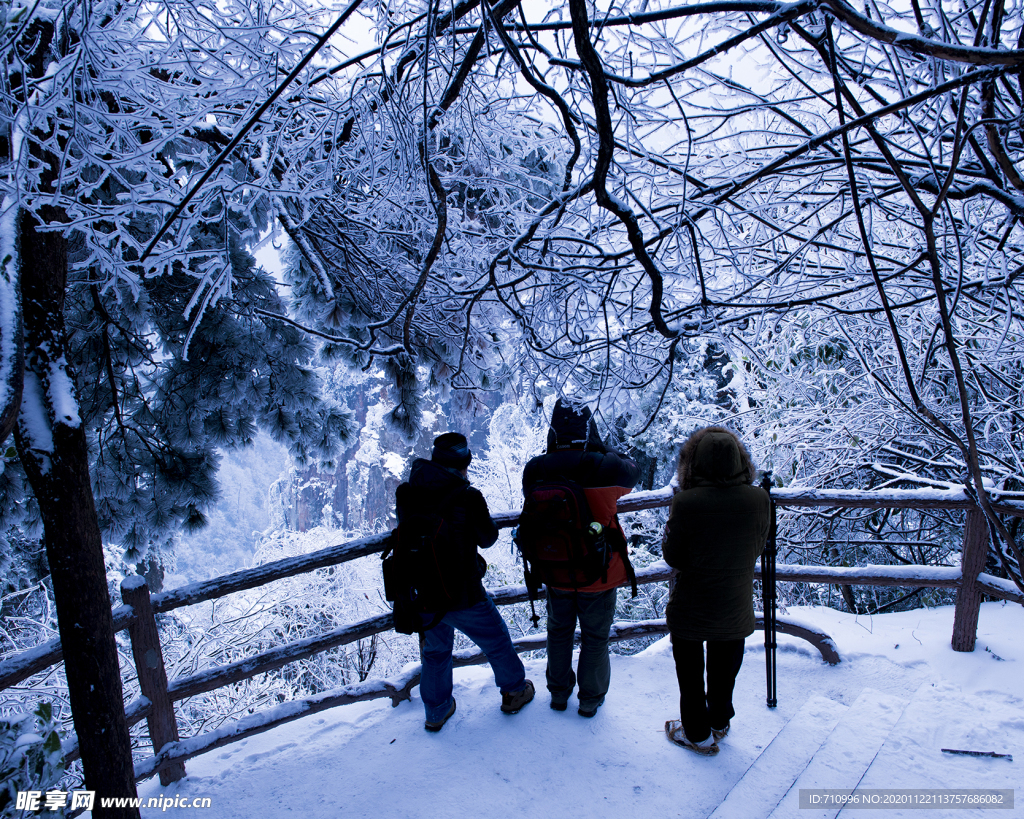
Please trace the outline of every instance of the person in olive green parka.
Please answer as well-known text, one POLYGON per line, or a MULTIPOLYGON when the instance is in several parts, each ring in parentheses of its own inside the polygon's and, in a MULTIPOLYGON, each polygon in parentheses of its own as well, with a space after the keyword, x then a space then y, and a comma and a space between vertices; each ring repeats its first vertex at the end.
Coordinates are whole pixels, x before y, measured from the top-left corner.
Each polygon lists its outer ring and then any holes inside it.
POLYGON ((722 427, 707 427, 692 434, 681 450, 678 469, 679 490, 673 500, 663 546, 664 560, 677 571, 666 614, 680 689, 680 719, 665 723, 670 740, 707 756, 718 752, 717 741, 725 736, 734 713, 732 702, 733 686, 742 661, 745 638, 754 632, 753 579, 755 567, 768 535, 770 519, 770 498, 764 490, 752 485, 757 473, 744 446, 732 432, 722 427), (704 647, 707 642, 707 687, 704 682, 704 647))

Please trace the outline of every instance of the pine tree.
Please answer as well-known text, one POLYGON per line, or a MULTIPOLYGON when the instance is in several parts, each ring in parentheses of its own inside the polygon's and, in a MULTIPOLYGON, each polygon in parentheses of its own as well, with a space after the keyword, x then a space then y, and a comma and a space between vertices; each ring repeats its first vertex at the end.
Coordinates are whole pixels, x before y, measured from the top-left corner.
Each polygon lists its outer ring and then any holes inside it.
MULTIPOLYGON (((257 427, 268 429, 301 461, 327 462, 350 430, 347 414, 320 398, 319 378, 310 365, 311 345, 279 317, 285 312, 274 283, 245 250, 269 224, 274 163, 259 140, 239 152, 143 264, 142 247, 167 213, 162 190, 178 196, 228 141, 219 124, 247 115, 252 93, 251 76, 275 80, 271 66, 291 63, 306 44, 278 34, 301 22, 315 22, 296 4, 268 16, 259 7, 229 2, 214 20, 188 2, 151 10, 110 2, 65 6, 47 1, 8 8, 2 23, 4 108, 9 137, 0 144, 4 211, 0 242, 6 290, 0 331, 4 365, 0 433, 16 418, 17 459, 5 463, 0 519, 4 526, 41 524, 53 586, 74 721, 87 785, 102 797, 135 795, 134 780, 103 556, 103 538, 120 541, 135 558, 183 526, 201 526, 204 510, 216 499, 217 448, 248 445, 257 427)), ((137 809, 97 809, 96 815, 138 816, 137 809)))

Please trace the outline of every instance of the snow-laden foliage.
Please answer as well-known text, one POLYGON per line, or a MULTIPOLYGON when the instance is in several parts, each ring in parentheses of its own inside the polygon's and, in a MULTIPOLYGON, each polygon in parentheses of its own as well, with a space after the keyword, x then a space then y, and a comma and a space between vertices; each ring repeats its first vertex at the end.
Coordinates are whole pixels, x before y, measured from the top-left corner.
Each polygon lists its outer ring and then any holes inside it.
POLYGON ((443 9, 427 3, 391 4, 379 24, 379 46, 338 67, 347 91, 329 106, 336 188, 331 204, 295 224, 297 301, 303 322, 325 337, 325 351, 362 363, 370 356, 390 358, 396 393, 395 422, 407 429, 417 420, 416 362, 471 400, 481 386, 552 389, 628 407, 634 434, 670 402, 680 358, 711 342, 727 353, 743 428, 765 441, 762 459, 781 479, 840 485, 878 462, 885 480, 969 482, 1006 549, 1002 569, 1013 574, 1022 552, 987 499, 990 490, 1021 485, 1018 408, 1022 381, 1019 275, 1024 256, 1021 112, 1022 19, 1020 2, 923 3, 855 9, 841 0, 788 4, 755 2, 739 7, 641 2, 606 7, 573 0, 567 4, 470 3, 443 9))
POLYGON ((322 10, 294 2, 267 4, 254 0, 231 0, 225 3, 67 3, 47 0, 12 7, 5 21, 5 114, 15 131, 5 147, 3 177, 10 202, 34 210, 50 204, 52 226, 79 235, 83 248, 78 264, 92 272, 89 280, 104 291, 120 286, 139 298, 145 278, 177 270, 187 273, 192 284, 186 315, 197 325, 204 311, 232 290, 229 241, 255 242, 274 208, 271 193, 290 181, 277 147, 280 134, 294 118, 287 104, 272 108, 249 132, 251 144, 227 159, 143 261, 142 255, 169 213, 228 142, 232 133, 313 45, 322 10), (217 238, 197 243, 197 235, 210 229, 217 238), (237 220, 228 231, 227 218, 237 220))
MULTIPOLYGON (((285 313, 275 280, 258 268, 246 250, 269 227, 277 196, 290 178, 275 146, 291 115, 289 106, 274 108, 250 131, 251 143, 230 156, 143 259, 159 227, 261 101, 316 40, 295 30, 315 26, 322 12, 293 2, 268 6, 258 1, 221 4, 40 4, 11 11, 6 20, 5 112, 16 139, 5 143, 0 174, 7 209, 24 208, 36 214, 44 229, 61 230, 70 240, 64 313, 81 417, 91 437, 93 486, 103 533, 137 558, 180 528, 202 527, 206 510, 217 497, 217 450, 250 445, 258 427, 284 442, 300 463, 329 464, 351 428, 345 413, 320 396, 320 379, 311 367, 312 344, 296 328, 264 316, 285 313)), ((4 477, 4 522, 32 524, 18 463, 8 462, 4 477)))
MULTIPOLYGON (((137 314, 149 279, 181 277, 171 351, 188 362, 205 315, 245 288, 234 254, 273 222, 293 240, 287 274, 294 317, 272 300, 247 299, 239 312, 275 327, 307 326, 324 356, 365 366, 380 357, 394 385, 391 421, 409 437, 420 427, 425 389, 451 390, 456 412, 479 416, 483 390, 568 392, 612 402, 635 434, 667 406, 684 361, 710 342, 728 352, 742 425, 778 444, 776 475, 822 483, 849 472, 840 444, 883 440, 894 425, 902 430, 882 466, 922 478, 1016 485, 1017 323, 1015 308, 1022 186, 1016 166, 1022 147, 1010 126, 1020 109, 1019 3, 927 4, 861 13, 839 0, 788 5, 758 2, 735 10, 645 2, 605 9, 575 1, 566 5, 367 3, 363 11, 376 23, 377 47, 357 53, 335 39, 255 125, 250 115, 330 19, 295 3, 266 8, 238 1, 224 6, 110 7, 105 17, 74 6, 12 13, 9 28, 35 24, 47 43, 28 52, 25 37, 9 41, 40 63, 31 80, 10 61, 11 191, 30 206, 54 201, 79 240, 76 261, 116 323, 122 308, 137 314), (195 185, 232 132, 246 136, 201 187, 195 185)), ((111 529, 135 541, 140 519, 198 521, 209 465, 189 452, 169 458, 201 502, 145 500, 141 509, 110 511, 111 529)), ((244 418, 186 422, 186 439, 202 424, 227 441, 245 440, 244 418)), ((877 460, 878 452, 859 449, 855 469, 877 460)), ((122 446, 130 475, 136 468, 131 443, 122 446)), ((286 412, 270 422, 292 429, 286 412)), ((91 324, 108 326, 98 306, 91 324)))
POLYGON ((161 552, 159 556, 173 576, 165 578, 165 588, 224 574, 250 565, 257 541, 272 524, 267 490, 289 466, 290 460, 286 449, 261 432, 252 448, 224 452, 218 473, 222 499, 208 512, 208 525, 196 533, 184 533, 173 545, 173 554, 161 552))
POLYGON ((471 483, 482 492, 492 513, 521 510, 523 501, 522 476, 526 463, 532 458, 546 451, 548 426, 548 420, 554 401, 553 397, 531 414, 515 403, 502 404, 492 415, 488 425, 485 450, 475 454, 467 472, 471 483))
MULTIPOLYGON (((0 718, 0 817, 7 819, 23 815, 23 810, 16 807, 18 791, 45 792, 56 788, 64 775, 62 747, 62 732, 54 717, 51 704, 40 701, 32 713, 0 718)), ((65 816, 65 811, 61 809, 49 813, 55 816, 65 816)))

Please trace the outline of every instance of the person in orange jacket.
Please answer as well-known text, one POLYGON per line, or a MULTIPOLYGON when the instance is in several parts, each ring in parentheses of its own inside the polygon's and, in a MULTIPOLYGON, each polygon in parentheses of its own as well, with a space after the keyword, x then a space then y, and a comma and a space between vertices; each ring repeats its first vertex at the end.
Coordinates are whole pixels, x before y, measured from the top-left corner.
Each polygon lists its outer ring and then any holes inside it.
MULTIPOLYGON (((548 641, 547 687, 551 695, 550 707, 557 711, 565 711, 570 697, 578 682, 579 715, 593 718, 604 701, 610 684, 609 633, 615 612, 617 587, 627 582, 626 556, 614 551, 606 575, 582 589, 548 587, 546 596, 548 641), (576 673, 572 668, 573 640, 578 620, 581 632, 581 649, 576 673)), ((576 407, 560 399, 554 405, 548 436, 547 452, 530 460, 524 470, 522 483, 525 496, 535 484, 561 478, 573 481, 583 487, 592 516, 602 526, 621 530, 616 514, 618 498, 630 492, 639 479, 639 468, 633 460, 608 448, 598 434, 589 407, 576 407)))

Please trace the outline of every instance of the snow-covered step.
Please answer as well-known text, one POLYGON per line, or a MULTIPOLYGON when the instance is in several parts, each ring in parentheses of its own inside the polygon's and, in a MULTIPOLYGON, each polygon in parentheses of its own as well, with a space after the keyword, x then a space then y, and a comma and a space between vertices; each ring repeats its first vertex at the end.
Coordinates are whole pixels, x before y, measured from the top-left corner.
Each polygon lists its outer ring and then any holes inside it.
MULTIPOLYGON (((958 684, 947 681, 925 683, 914 695, 901 718, 861 779, 859 787, 864 789, 893 788, 901 789, 967 787, 979 789, 1019 788, 1024 779, 1021 762, 1024 758, 1024 713, 1018 697, 987 690, 967 695, 958 684), (943 753, 942 748, 1001 753, 1009 756, 1002 758, 962 756, 943 753)), ((840 816, 854 815, 852 811, 843 811, 840 816)))
POLYGON ((849 707, 823 697, 815 696, 810 698, 784 727, 751 765, 709 819, 766 819, 776 807, 842 717, 849 707))
POLYGON ((840 807, 821 809, 799 809, 799 791, 803 789, 852 789, 856 787, 904 712, 908 701, 870 689, 865 689, 846 712, 771 814, 771 819, 832 819, 840 812, 840 807))

